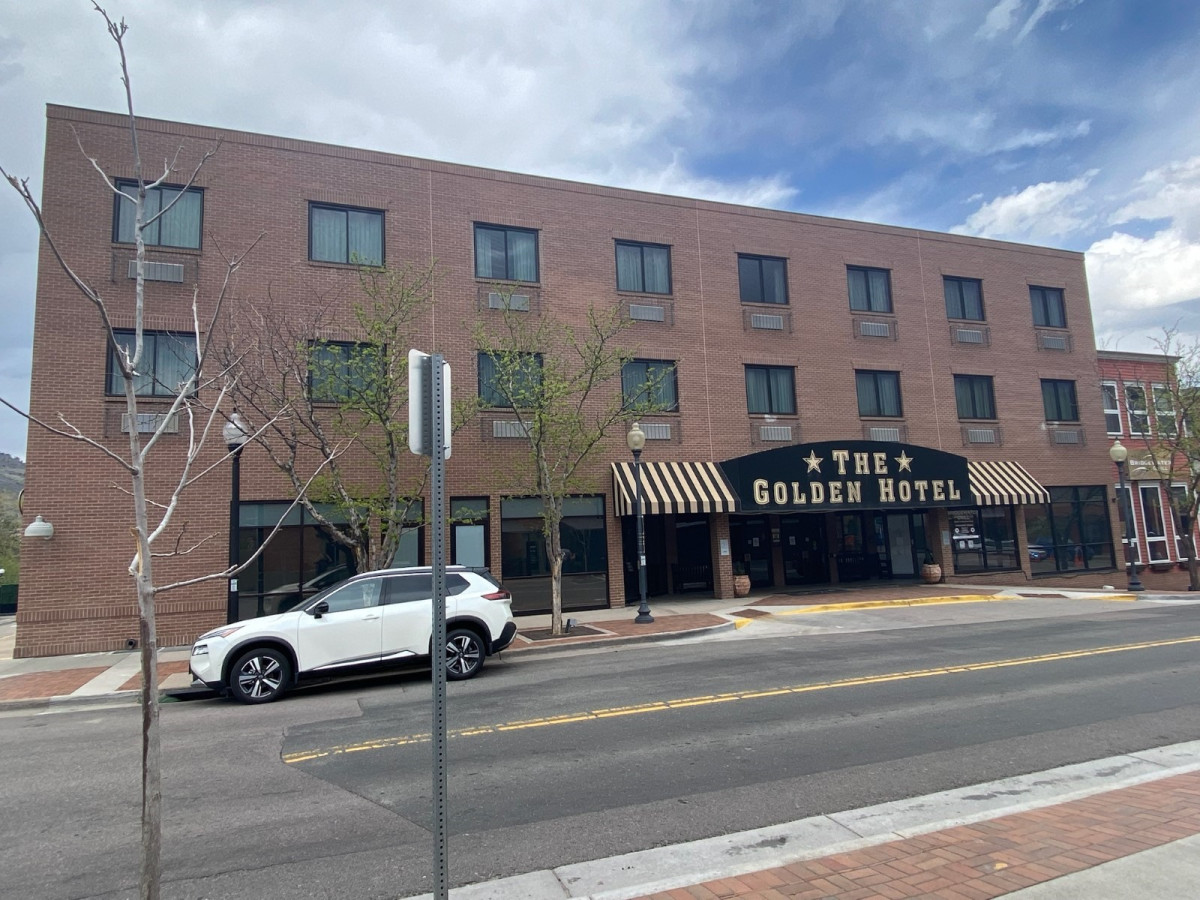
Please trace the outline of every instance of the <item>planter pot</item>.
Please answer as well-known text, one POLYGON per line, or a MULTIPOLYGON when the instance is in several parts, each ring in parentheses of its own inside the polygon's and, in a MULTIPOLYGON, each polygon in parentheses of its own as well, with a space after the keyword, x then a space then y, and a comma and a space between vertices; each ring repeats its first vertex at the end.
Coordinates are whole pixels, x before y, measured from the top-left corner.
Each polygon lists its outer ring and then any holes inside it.
POLYGON ((941 566, 935 563, 923 564, 920 573, 925 584, 934 584, 939 582, 942 577, 942 571, 941 566))
POLYGON ((749 575, 734 575, 734 589, 735 597, 744 597, 749 594, 751 586, 749 575))

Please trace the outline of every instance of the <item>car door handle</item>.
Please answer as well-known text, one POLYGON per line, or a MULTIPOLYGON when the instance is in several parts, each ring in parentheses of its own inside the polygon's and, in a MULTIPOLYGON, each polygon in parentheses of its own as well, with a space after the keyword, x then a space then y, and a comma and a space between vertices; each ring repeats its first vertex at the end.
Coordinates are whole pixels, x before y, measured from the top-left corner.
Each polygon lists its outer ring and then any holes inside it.
POLYGON ((377 612, 376 613, 364 615, 363 619, 364 621, 380 619, 380 616, 377 612))

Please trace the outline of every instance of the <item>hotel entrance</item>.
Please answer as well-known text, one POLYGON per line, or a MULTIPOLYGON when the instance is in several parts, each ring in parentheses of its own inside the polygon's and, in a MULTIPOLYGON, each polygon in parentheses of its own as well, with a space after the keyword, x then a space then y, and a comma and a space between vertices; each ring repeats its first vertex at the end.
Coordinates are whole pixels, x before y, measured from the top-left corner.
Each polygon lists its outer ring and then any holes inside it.
POLYGON ((794 586, 827 583, 830 579, 828 560, 828 546, 824 515, 815 514, 783 515, 779 523, 785 585, 794 586))

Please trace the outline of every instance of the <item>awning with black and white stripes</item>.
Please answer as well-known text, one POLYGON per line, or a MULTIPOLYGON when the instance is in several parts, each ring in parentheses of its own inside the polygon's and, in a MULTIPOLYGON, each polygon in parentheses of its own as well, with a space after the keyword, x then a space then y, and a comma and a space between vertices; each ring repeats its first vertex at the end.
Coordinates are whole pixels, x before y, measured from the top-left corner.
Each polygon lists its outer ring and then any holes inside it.
POLYGON ((1050 502, 1049 492, 1016 461, 968 461, 969 487, 977 504, 989 506, 1027 504, 1045 504, 1050 502))
MULTIPOLYGON (((641 467, 642 506, 644 515, 711 512, 735 512, 738 507, 737 497, 717 464, 710 462, 642 462, 641 467)), ((630 462, 612 463, 615 513, 619 516, 635 515, 636 487, 634 477, 635 465, 630 462)))

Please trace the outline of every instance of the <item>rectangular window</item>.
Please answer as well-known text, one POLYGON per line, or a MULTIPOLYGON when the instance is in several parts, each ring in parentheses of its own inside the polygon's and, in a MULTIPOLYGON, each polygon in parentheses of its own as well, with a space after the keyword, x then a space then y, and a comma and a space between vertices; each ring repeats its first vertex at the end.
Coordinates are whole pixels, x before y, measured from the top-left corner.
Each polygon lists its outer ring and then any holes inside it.
POLYGON ((622 366, 622 385, 623 407, 627 409, 644 409, 654 411, 678 411, 676 364, 672 361, 648 360, 631 360, 622 366))
POLYGON ((958 415, 959 419, 996 419, 993 378, 989 376, 969 375, 954 375, 954 384, 958 415))
POLYGON ((1032 306, 1034 326, 1066 328, 1065 309, 1062 289, 1045 287, 1030 286, 1030 295, 1032 306))
MULTIPOLYGON (((168 206, 167 212, 143 229, 143 240, 147 246, 157 246, 199 249, 201 245, 201 235, 203 204, 203 191, 197 188, 182 189, 177 187, 161 186, 147 189, 144 214, 147 221, 168 206)), ((135 200, 137 193, 137 182, 117 181, 119 193, 114 198, 113 241, 117 243, 133 243, 135 239, 135 200)))
POLYGON ((641 293, 671 294, 670 246, 616 240, 617 290, 641 293))
POLYGON ((890 288, 890 271, 885 269, 848 266, 847 271, 850 308, 856 311, 864 311, 880 313, 891 313, 893 309, 890 288))
POLYGON ((477 278, 529 282, 535 283, 539 281, 538 255, 538 232, 533 230, 475 223, 475 273, 477 278))
POLYGON ((748 413, 756 414, 795 415, 794 369, 790 367, 760 366, 746 365, 745 371, 747 403, 748 413))
POLYGON ((1155 384, 1151 386, 1154 403, 1155 425, 1158 436, 1171 439, 1177 435, 1178 425, 1175 414, 1173 397, 1169 385, 1155 384))
POLYGON ((1116 383, 1102 383, 1102 395, 1106 425, 1106 432, 1110 435, 1118 435, 1122 433, 1118 400, 1118 391, 1116 383))
POLYGON ((511 352, 495 354, 480 352, 478 356, 478 386, 479 396, 484 406, 501 408, 528 407, 536 405, 542 381, 542 358, 539 353, 511 352))
POLYGON ((1140 546, 1137 536, 1138 532, 1135 513, 1133 511, 1133 485, 1126 484, 1123 491, 1119 485, 1114 489, 1118 499, 1117 513, 1122 523, 1122 547, 1126 563, 1132 562, 1141 563, 1140 546))
POLYGON ((1176 535, 1177 558, 1182 560, 1187 558, 1187 550, 1184 537, 1186 531, 1180 522, 1179 515, 1187 514, 1189 510, 1187 485, 1175 483, 1169 486, 1171 516, 1176 535))
MULTIPOLYGON (((608 545, 605 521, 604 497, 577 496, 564 498, 560 531, 562 552, 562 609, 602 608, 608 606, 608 545)), ((543 531, 543 504, 538 498, 504 498, 500 504, 501 534, 501 573, 506 584, 515 579, 529 579, 513 590, 513 607, 516 614, 549 612, 551 590, 551 564, 543 531)))
POLYGON ((1150 563, 1169 560, 1169 553, 1159 485, 1155 483, 1140 485, 1143 519, 1145 526, 1145 535, 1150 563))
POLYGON ((786 266, 786 259, 742 254, 738 254, 738 268, 741 303, 766 303, 786 305, 788 301, 786 266))
POLYGON ((314 261, 381 266, 384 260, 384 216, 383 211, 309 203, 309 258, 314 261))
POLYGON ((489 518, 489 497, 451 498, 450 502, 451 532, 451 558, 454 564, 476 567, 488 567, 490 560, 489 518))
POLYGON ((1020 568, 1016 551, 1016 536, 1014 507, 977 507, 973 509, 951 511, 950 518, 953 533, 952 546, 955 573, 1013 570, 1020 568))
MULTIPOLYGON (((137 396, 175 397, 185 382, 195 374, 197 362, 196 340, 194 335, 146 330, 143 334, 143 349, 134 381, 137 396)), ((109 347, 106 394, 111 395, 123 395, 125 390, 114 348, 109 347)), ((130 355, 135 345, 135 331, 118 330, 113 332, 118 344, 130 355)))
POLYGON ((1077 487, 1050 487, 1050 504, 1026 505, 1023 509, 1025 518, 1031 569, 1035 575, 1076 570, 1112 568, 1116 565, 1106 491, 1103 486, 1081 486, 1077 487))
POLYGON ((902 412, 899 373, 891 371, 856 371, 856 385, 858 401, 859 415, 863 417, 902 417, 902 412))
POLYGON ((340 403, 364 398, 364 390, 379 382, 378 376, 384 364, 384 349, 371 344, 356 342, 326 341, 315 341, 310 343, 310 353, 308 361, 308 383, 311 399, 317 402, 340 403))
POLYGON ((1058 421, 1075 422, 1079 421, 1076 394, 1076 386, 1074 381, 1064 380, 1042 379, 1041 383, 1045 417, 1047 421, 1058 421))
POLYGON ((1145 389, 1142 385, 1126 383, 1125 388, 1126 409, 1129 423, 1129 434, 1134 435, 1141 435, 1149 432, 1149 419, 1145 389))
POLYGON ((981 281, 977 279, 944 276, 944 294, 948 318, 975 321, 984 321, 981 281))

